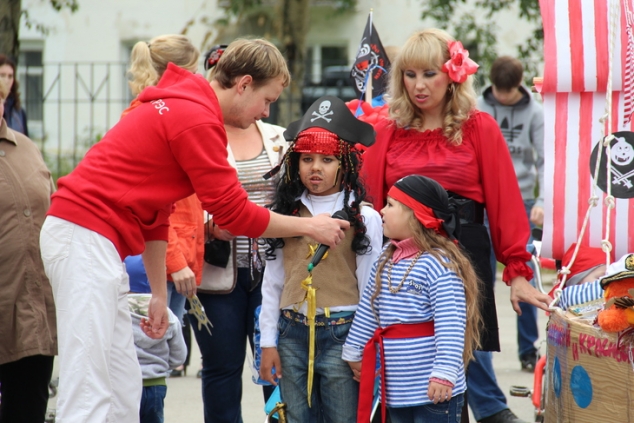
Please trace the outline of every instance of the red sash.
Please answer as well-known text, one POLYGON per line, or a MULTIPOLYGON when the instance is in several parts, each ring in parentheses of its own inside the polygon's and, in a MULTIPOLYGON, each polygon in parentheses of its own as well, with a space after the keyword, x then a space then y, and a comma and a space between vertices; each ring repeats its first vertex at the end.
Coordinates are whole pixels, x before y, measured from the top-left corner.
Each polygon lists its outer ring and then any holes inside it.
POLYGON ((386 422, 386 391, 385 364, 383 340, 385 338, 391 339, 408 338, 428 337, 434 335, 434 321, 429 321, 416 324, 397 324, 389 326, 385 328, 377 328, 373 336, 367 343, 364 349, 363 355, 357 421, 359 423, 369 423, 371 414, 373 400, 377 350, 376 346, 377 342, 379 345, 381 381, 382 386, 381 391, 381 408, 382 422, 386 422))

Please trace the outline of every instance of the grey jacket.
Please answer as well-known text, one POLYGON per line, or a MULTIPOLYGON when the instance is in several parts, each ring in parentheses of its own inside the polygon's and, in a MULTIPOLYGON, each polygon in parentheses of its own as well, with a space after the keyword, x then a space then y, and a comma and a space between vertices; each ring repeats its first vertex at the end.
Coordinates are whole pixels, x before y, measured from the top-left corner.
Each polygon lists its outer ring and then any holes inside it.
POLYGON ((138 359, 141 367, 143 379, 150 379, 162 377, 167 377, 172 369, 184 363, 187 355, 187 349, 182 334, 181 324, 171 310, 167 309, 169 316, 169 326, 163 338, 159 339, 152 339, 145 334, 139 325, 142 318, 147 318, 149 301, 152 294, 128 294, 128 303, 132 321, 134 341, 138 359))
POLYGON ((505 106, 498 102, 493 95, 492 89, 489 85, 478 99, 477 105, 478 109, 493 116, 500 128, 509 149, 520 189, 524 200, 535 199, 535 206, 543 207, 544 171, 543 122, 543 112, 542 107, 533 97, 526 87, 520 86, 523 98, 512 106, 505 106), (535 198, 535 185, 539 180, 539 196, 535 198))

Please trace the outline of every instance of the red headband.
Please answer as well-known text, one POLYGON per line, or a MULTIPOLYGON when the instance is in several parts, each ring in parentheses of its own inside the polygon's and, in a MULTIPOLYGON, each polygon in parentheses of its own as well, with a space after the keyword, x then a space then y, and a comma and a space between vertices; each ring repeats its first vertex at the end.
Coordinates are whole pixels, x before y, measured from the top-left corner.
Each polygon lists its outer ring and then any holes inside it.
POLYGON ((297 137, 293 147, 293 151, 299 153, 310 153, 328 155, 341 156, 343 152, 341 142, 337 135, 325 129, 314 127, 302 131, 297 137))
POLYGON ((400 202, 411 209, 412 209, 418 221, 425 227, 433 230, 437 233, 446 237, 447 237, 446 231, 444 230, 442 225, 444 221, 436 217, 432 209, 426 206, 405 193, 396 186, 392 186, 388 192, 388 196, 400 202))

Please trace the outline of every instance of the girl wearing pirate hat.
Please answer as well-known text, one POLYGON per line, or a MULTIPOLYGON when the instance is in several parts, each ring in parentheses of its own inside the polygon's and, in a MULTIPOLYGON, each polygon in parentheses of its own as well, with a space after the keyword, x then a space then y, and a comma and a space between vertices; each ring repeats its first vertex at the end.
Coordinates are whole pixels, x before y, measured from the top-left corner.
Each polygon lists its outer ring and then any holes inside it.
POLYGON ((374 132, 371 126, 357 120, 339 98, 326 96, 317 100, 300 120, 290 124, 284 135, 292 143, 282 165, 269 173, 282 172, 271 209, 281 214, 307 216, 344 210, 351 224, 343 243, 323 257, 323 264, 316 266, 307 279, 307 267, 319 245, 309 237, 267 239, 268 262, 264 274, 260 320, 262 356, 260 374, 263 379, 275 384, 279 381, 282 397, 287 406, 288 423, 306 423, 319 410, 325 420, 346 423, 356 422, 358 387, 350 368, 341 358, 342 348, 359 300, 381 248, 382 236, 380 216, 372 207, 363 206, 365 190, 359 178, 361 160, 356 144, 368 146, 374 143, 374 132))
POLYGON ((353 325, 343 348, 343 356, 361 381, 358 422, 369 422, 378 343, 381 363, 381 400, 383 421, 388 407, 392 422, 435 421, 433 415, 442 415, 443 421, 455 421, 462 409, 466 387, 465 363, 471 360, 474 347, 478 346, 481 317, 479 311, 479 281, 469 260, 458 245, 460 223, 455 207, 450 205, 446 191, 435 180, 419 175, 411 175, 397 181, 388 193, 387 204, 382 210, 384 234, 392 240, 384 250, 371 274, 372 282, 366 286, 353 325))

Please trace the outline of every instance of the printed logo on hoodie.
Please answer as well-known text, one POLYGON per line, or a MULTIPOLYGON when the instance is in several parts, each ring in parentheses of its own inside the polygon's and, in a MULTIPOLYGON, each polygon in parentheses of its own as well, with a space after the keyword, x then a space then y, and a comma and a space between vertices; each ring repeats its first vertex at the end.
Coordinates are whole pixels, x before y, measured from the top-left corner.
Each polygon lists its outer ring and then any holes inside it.
POLYGON ((165 102, 161 99, 158 99, 151 102, 154 106, 159 112, 160 116, 161 114, 162 116, 164 111, 168 112, 170 109, 167 107, 165 102))

